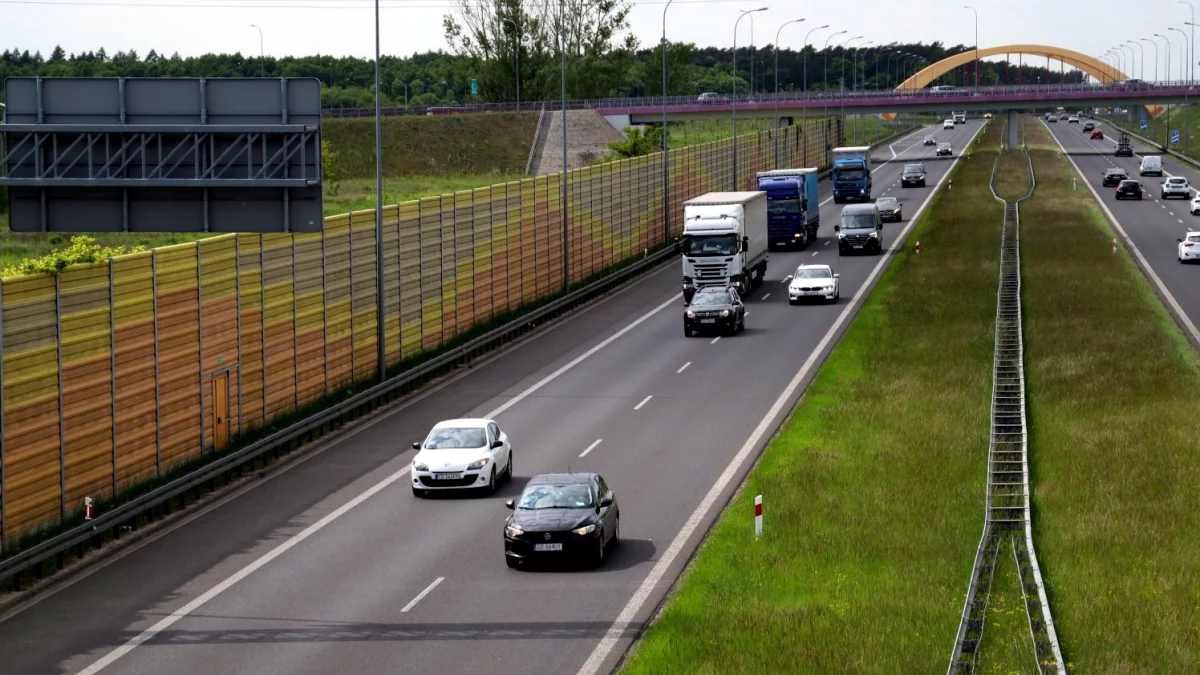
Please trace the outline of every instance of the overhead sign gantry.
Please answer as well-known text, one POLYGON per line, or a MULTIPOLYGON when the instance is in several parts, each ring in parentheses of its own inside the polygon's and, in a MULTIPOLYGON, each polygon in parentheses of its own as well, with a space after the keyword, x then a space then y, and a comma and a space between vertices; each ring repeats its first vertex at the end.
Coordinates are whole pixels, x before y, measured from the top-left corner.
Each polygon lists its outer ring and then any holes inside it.
POLYGON ((6 80, 7 106, 0 130, 0 184, 9 188, 11 230, 21 232, 318 232, 323 228, 320 81, 312 78, 71 78, 17 77, 6 80))

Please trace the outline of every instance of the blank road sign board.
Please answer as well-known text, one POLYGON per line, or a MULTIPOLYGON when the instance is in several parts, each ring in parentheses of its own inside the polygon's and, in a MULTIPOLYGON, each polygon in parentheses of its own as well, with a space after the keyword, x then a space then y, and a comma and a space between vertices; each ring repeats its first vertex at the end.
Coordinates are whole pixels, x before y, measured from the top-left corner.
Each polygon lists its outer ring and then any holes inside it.
POLYGON ((320 81, 314 78, 54 78, 20 77, 6 80, 7 107, 0 135, 0 184, 10 186, 10 229, 23 232, 318 232, 323 228, 320 132, 320 81))

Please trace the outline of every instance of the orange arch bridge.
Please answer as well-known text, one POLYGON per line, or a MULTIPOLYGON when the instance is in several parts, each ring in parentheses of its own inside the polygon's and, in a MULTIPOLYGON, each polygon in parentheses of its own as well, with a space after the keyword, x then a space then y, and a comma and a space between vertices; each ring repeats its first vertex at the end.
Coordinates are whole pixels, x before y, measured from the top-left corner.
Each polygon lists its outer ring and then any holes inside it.
MULTIPOLYGON (((1045 45, 1029 44, 1014 44, 978 49, 978 59, 983 59, 991 56, 1017 54, 1048 57, 1077 69, 1105 83, 1128 79, 1127 75, 1100 59, 1072 50, 1045 45)), ((972 49, 943 59, 926 67, 899 84, 896 90, 925 88, 943 75, 965 65, 973 63, 977 55, 976 51, 972 49)), ((1156 116, 1164 110, 1162 105, 1147 105, 1146 108, 1151 116, 1156 116)), ((889 120, 895 118, 895 113, 886 113, 882 115, 889 120)))

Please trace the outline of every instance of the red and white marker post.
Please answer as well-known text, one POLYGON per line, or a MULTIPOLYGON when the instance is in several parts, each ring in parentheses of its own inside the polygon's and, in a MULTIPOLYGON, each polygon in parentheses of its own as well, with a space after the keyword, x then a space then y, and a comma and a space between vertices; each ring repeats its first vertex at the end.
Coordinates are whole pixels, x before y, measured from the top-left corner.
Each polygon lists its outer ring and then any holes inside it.
POLYGON ((918 255, 920 254, 920 244, 919 240, 918 240, 915 245, 915 254, 918 255))
POLYGON ((93 500, 89 497, 85 497, 84 501, 85 521, 90 521, 93 517, 93 500))
POLYGON ((757 495, 754 500, 755 516, 755 534, 756 538, 761 538, 762 534, 763 521, 762 500, 762 495, 757 495))
POLYGON ((1111 244, 1112 252, 1114 255, 1117 253, 1118 245, 1117 239, 1114 237, 1112 240, 1111 244))

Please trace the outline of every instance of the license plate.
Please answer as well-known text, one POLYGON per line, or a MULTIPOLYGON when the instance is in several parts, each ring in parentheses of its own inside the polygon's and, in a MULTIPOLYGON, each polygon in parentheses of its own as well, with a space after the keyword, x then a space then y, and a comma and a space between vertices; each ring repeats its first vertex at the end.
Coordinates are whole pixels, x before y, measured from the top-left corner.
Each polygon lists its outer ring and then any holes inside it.
POLYGON ((852 248, 859 249, 863 248, 863 245, 860 244, 856 244, 852 246, 854 247, 852 248))
POLYGON ((434 476, 436 480, 455 480, 463 478, 463 473, 435 473, 434 476))
POLYGON ((715 319, 701 319, 700 322, 702 324, 711 324, 715 323, 715 319))
POLYGON ((534 545, 534 551, 562 551, 562 543, 539 543, 534 545))

